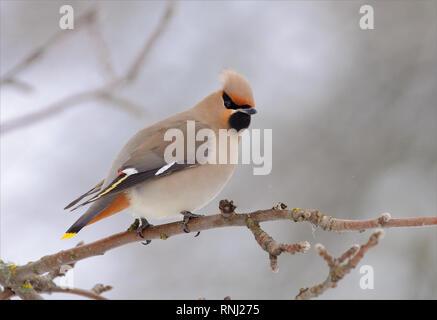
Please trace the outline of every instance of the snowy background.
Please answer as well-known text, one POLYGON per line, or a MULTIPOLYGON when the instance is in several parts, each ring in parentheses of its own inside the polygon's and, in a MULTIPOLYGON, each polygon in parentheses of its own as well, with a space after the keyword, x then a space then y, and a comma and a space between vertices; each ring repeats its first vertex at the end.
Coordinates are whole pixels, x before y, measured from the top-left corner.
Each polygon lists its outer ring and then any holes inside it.
MULTIPOLYGON (((188 108, 219 87, 218 74, 224 68, 232 68, 247 76, 253 87, 258 113, 253 119, 252 128, 273 128, 273 170, 269 176, 253 176, 251 166, 241 166, 221 194, 201 213, 216 214, 219 199, 234 199, 240 211, 270 208, 280 200, 291 207, 314 208, 339 218, 369 219, 389 211, 394 217, 433 216, 437 215, 437 63, 437 1, 281 1, 277 2, 249 1, 187 1, 179 3, 166 31, 153 48, 136 81, 119 93, 144 108, 143 116, 134 116, 100 100, 78 104, 46 120, 0 136, 1 158, 0 259, 21 264, 75 245, 80 240, 90 242, 126 229, 133 220, 128 210, 86 228, 73 239, 60 241, 60 237, 82 212, 63 212, 63 206, 106 176, 112 159, 128 138, 138 130, 174 113, 188 108), (374 5, 376 30, 364 31, 359 28, 359 7, 365 3, 374 5)), ((104 294, 107 298, 130 299, 221 299, 228 295, 235 299, 292 299, 302 286, 310 286, 325 280, 328 271, 325 263, 312 248, 307 255, 279 256, 279 274, 271 273, 268 258, 245 227, 206 231, 196 238, 191 234, 154 242, 149 246, 131 244, 78 263, 74 270, 75 286, 87 289, 98 283, 113 285, 114 289, 104 294)), ((437 228, 388 229, 384 240, 367 254, 360 264, 372 265, 375 273, 375 290, 360 290, 358 268, 321 297, 327 299, 437 299, 437 228)), ((1 87, 1 123, 38 110, 71 94, 99 87, 108 80, 96 57, 95 47, 86 28, 82 28, 52 45, 39 60, 18 74, 17 78, 32 85, 31 92, 5 85, 1 87)), ((59 31, 59 9, 63 1, 2 1, 0 5, 0 75, 4 74, 34 49, 59 31)), ((101 31, 107 43, 117 74, 124 72, 155 28, 166 6, 163 1, 101 1, 100 6, 101 31)), ((320 241, 336 256, 353 244, 366 241, 371 232, 339 234, 310 229, 310 225, 281 221, 262 224, 276 240, 283 242, 310 241, 312 245, 320 241)), ((71 1, 77 17, 89 9, 91 2, 71 1)), ((67 299, 77 297, 58 293, 47 297, 67 299)))

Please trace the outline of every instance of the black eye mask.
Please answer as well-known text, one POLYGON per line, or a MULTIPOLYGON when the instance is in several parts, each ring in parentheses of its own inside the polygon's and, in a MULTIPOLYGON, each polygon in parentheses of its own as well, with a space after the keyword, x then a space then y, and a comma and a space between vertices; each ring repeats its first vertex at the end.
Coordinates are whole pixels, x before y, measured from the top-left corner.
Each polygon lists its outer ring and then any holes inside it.
POLYGON ((227 109, 235 109, 233 110, 240 109, 248 109, 252 107, 249 105, 244 105, 240 106, 234 103, 230 97, 224 92, 223 91, 222 99, 223 97, 224 104, 227 109))

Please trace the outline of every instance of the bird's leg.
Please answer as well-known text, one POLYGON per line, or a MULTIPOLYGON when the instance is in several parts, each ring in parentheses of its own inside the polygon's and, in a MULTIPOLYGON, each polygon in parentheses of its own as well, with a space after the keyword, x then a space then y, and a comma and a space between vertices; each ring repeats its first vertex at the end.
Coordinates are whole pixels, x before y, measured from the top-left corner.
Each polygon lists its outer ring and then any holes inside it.
MULTIPOLYGON (((201 215, 195 214, 189 211, 188 211, 185 210, 180 212, 184 217, 182 221, 182 229, 185 233, 189 233, 189 231, 187 227, 188 222, 193 218, 197 218, 202 216, 204 215, 201 215)), ((201 232, 196 232, 198 233, 194 236, 197 237, 200 233, 201 232)))
MULTIPOLYGON (((144 238, 143 233, 143 231, 150 227, 154 226, 148 222, 145 218, 139 218, 141 219, 136 219, 133 224, 132 224, 128 230, 131 231, 136 231, 141 238, 144 238)), ((140 242, 144 245, 150 244, 151 240, 146 240, 146 242, 140 242)))

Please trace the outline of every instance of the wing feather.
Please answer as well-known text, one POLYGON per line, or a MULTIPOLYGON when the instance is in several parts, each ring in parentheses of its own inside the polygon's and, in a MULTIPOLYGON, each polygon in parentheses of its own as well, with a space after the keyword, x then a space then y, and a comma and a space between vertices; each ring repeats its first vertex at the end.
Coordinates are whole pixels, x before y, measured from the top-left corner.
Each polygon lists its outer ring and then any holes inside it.
POLYGON ((96 201, 101 198, 106 196, 113 195, 117 194, 125 190, 145 181, 149 179, 161 177, 182 169, 195 166, 196 165, 179 164, 175 163, 167 168, 167 169, 161 172, 159 171, 164 167, 159 167, 154 169, 134 174, 128 174, 122 173, 105 188, 101 192, 90 199, 80 204, 70 211, 73 211, 83 206, 96 201))
POLYGON ((87 192, 76 199, 74 200, 65 207, 64 210, 68 209, 72 207, 82 200, 84 198, 101 190, 102 185, 104 184, 104 180, 102 180, 95 186, 87 192))
MULTIPOLYGON (((164 139, 165 132, 171 128, 180 128, 183 132, 185 137, 187 137, 186 126, 186 120, 179 119, 166 124, 165 126, 156 126, 147 128, 139 132, 127 142, 115 160, 107 178, 86 193, 70 203, 64 208, 73 211, 83 206, 96 201, 109 195, 114 195, 145 181, 151 179, 156 179, 173 173, 180 170, 199 165, 198 163, 192 164, 187 164, 187 152, 184 153, 184 158, 173 164, 167 163, 164 157, 165 149, 171 142, 164 139), (91 198, 77 205, 82 199, 97 192, 99 193, 91 198)), ((209 127, 200 122, 195 121, 196 130, 209 127)), ((196 146, 202 142, 196 141, 196 146)))

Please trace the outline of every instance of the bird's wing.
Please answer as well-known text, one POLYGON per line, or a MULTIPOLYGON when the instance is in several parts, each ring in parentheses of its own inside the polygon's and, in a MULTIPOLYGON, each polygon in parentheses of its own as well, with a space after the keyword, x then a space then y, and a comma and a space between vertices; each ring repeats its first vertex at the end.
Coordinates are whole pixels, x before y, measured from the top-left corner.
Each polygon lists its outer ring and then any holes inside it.
POLYGON ((149 179, 159 178, 163 176, 168 175, 176 171, 189 167, 193 167, 198 164, 180 164, 175 162, 168 164, 165 161, 161 166, 153 167, 151 169, 143 171, 139 171, 133 167, 128 167, 125 169, 119 171, 119 175, 105 188, 103 189, 96 195, 72 209, 72 211, 80 207, 100 199, 100 198, 111 195, 114 195, 145 181, 149 179))
POLYGON ((104 180, 102 180, 95 186, 87 192, 76 199, 67 205, 63 210, 68 209, 72 207, 79 202, 84 198, 101 190, 102 185, 104 184, 104 180))
MULTIPOLYGON (((200 165, 197 163, 187 163, 187 152, 184 152, 184 158, 177 162, 167 163, 164 157, 165 148, 173 141, 165 141, 164 136, 166 129, 175 128, 179 128, 184 133, 184 137, 187 138, 185 121, 178 121, 154 130, 141 131, 129 141, 122 150, 117 158, 123 157, 124 163, 116 160, 108 176, 107 181, 95 196, 73 208, 72 211, 87 204, 91 203, 108 196, 117 194, 149 179, 156 179, 173 173, 177 171, 200 165)), ((71 203, 68 208, 92 193, 88 192, 83 196, 71 203)), ((207 127, 206 125, 196 122, 196 130, 207 127)), ((196 145, 194 149, 198 149, 196 145)), ((186 145, 184 140, 184 146, 186 145)))

